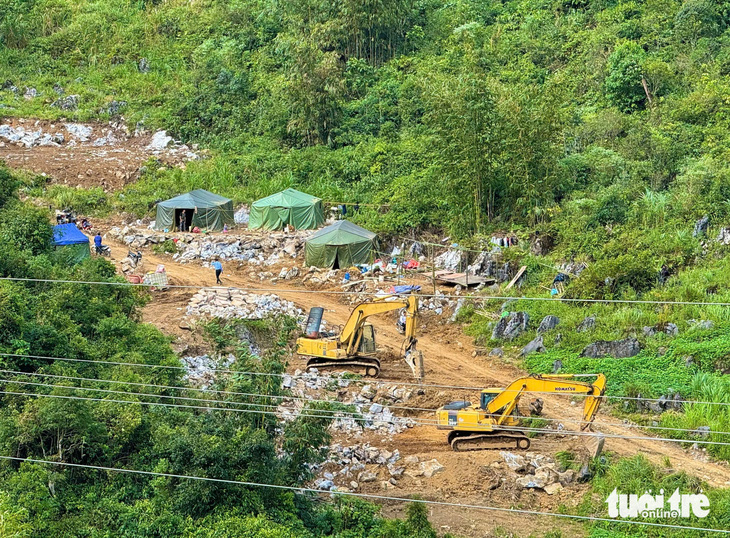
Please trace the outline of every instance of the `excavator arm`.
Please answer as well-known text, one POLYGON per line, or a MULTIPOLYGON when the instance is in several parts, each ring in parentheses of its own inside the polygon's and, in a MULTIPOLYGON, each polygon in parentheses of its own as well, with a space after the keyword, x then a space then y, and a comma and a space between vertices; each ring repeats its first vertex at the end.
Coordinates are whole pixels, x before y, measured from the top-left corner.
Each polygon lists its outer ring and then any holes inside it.
POLYGON ((502 423, 513 411, 522 395, 529 392, 540 393, 556 393, 586 395, 583 412, 583 424, 580 430, 585 430, 594 419, 600 405, 606 384, 606 378, 604 374, 566 374, 562 375, 534 375, 517 379, 491 400, 487 405, 486 411, 495 416, 498 424, 502 423), (593 383, 589 383, 573 380, 580 377, 597 377, 593 383))
POLYGON ((418 308, 417 303, 417 298, 414 296, 410 296, 405 300, 386 301, 385 299, 391 296, 386 296, 382 300, 378 300, 362 303, 356 306, 343 328, 339 338, 341 347, 346 349, 348 355, 352 354, 358 347, 362 334, 362 328, 366 320, 371 316, 398 310, 406 308, 406 337, 409 343, 415 339, 416 325, 416 317, 418 308))

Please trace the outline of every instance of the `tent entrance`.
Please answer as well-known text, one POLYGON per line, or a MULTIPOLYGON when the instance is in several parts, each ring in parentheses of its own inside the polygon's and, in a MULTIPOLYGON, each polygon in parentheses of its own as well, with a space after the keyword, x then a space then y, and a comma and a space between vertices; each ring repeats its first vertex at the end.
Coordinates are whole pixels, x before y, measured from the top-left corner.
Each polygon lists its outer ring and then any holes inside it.
POLYGON ((185 211, 185 231, 190 231, 192 227, 192 223, 194 215, 194 208, 181 208, 179 209, 175 209, 174 218, 173 229, 177 229, 180 231, 184 231, 180 229, 180 220, 182 211, 185 211))

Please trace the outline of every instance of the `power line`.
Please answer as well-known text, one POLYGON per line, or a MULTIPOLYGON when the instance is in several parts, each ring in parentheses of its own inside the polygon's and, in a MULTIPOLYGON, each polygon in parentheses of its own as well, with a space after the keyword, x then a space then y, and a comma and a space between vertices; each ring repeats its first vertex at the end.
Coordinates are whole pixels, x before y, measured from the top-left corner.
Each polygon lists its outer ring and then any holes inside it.
POLYGON ((430 505, 437 505, 455 508, 475 509, 538 516, 547 516, 582 521, 592 521, 610 523, 618 523, 643 526, 730 534, 730 530, 694 527, 641 521, 615 519, 537 511, 521 509, 496 507, 494 506, 426 500, 422 499, 336 491, 324 491, 312 488, 290 486, 205 477, 110 467, 7 456, 0 456, 0 459, 23 462, 46 464, 111 472, 118 472, 170 478, 205 481, 250 487, 258 487, 292 491, 302 493, 326 494, 374 499, 399 502, 409 502, 430 505))
MULTIPOLYGON (((372 405, 373 402, 347 403, 329 399, 320 399, 283 394, 278 395, 203 389, 191 387, 173 386, 89 378, 7 370, 0 369, 0 373, 27 376, 34 376, 57 379, 139 386, 151 388, 183 390, 214 393, 228 395, 321 403, 335 403, 348 406, 359 405, 372 405)), ((123 391, 119 391, 55 384, 37 384, 38 386, 67 388, 71 389, 96 391, 172 399, 190 400, 199 402, 240 405, 255 407, 278 408, 277 405, 246 402, 239 402, 228 400, 215 400, 123 391)), ((696 429, 655 426, 627 423, 600 422, 595 425, 655 430, 674 431, 689 433, 701 433, 696 429)), ((579 424, 583 424, 584 420, 567 418, 560 419, 556 418, 512 415, 515 419, 536 419, 551 422, 579 424)), ((440 408, 426 408, 409 406, 385 405, 390 409, 399 409, 408 411, 435 412, 440 408)), ((342 413, 346 415, 359 415, 363 412, 350 412, 334 409, 333 413, 342 413)), ((730 432, 711 430, 707 432, 716 435, 730 435, 730 432)), ((11 383, 32 384, 19 382, 15 380, 0 380, 11 383)), ((416 419, 413 417, 397 417, 405 419, 416 419)), ((425 425, 424 418, 417 419, 425 425)))
MULTIPOLYGON (((671 301, 649 300, 604 299, 569 298, 481 295, 417 294, 418 297, 427 298, 452 299, 472 299, 486 301, 490 300, 513 301, 552 301, 578 303, 631 304, 690 306, 719 306, 726 307, 730 306, 730 302, 671 301)), ((363 293, 354 291, 285 289, 286 288, 252 288, 232 286, 212 286, 169 284, 165 288, 184 289, 236 290, 248 292, 267 293, 344 295, 358 295, 363 293)), ((115 286, 145 288, 159 287, 158 284, 104 281, 90 281, 10 277, 0 277, 0 280, 27 282, 115 286)))
MULTIPOLYGON (((188 405, 111 399, 34 393, 7 391, 0 391, 0 394, 5 394, 32 397, 46 397, 73 400, 116 403, 122 403, 179 408, 200 409, 211 411, 225 411, 279 416, 287 411, 272 411, 188 405)), ((615 438, 629 440, 641 440, 660 441, 676 443, 692 443, 710 445, 730 446, 729 442, 640 436, 629 436, 613 434, 602 432, 591 432, 567 430, 556 430, 539 428, 500 426, 500 430, 506 431, 542 433, 549 435, 565 435, 594 437, 599 434, 606 438, 615 438)), ((349 420, 367 422, 375 422, 373 420, 362 417, 339 417, 331 415, 316 415, 298 412, 294 417, 321 418, 336 420, 349 420)), ((421 426, 436 426, 435 421, 429 422, 422 422, 416 419, 391 415, 390 421, 382 421, 393 424, 401 423, 406 424, 410 423, 421 426)), ((313 412, 338 413, 338 411, 316 410, 309 410, 313 412)), ((87 390, 82 387, 75 390, 87 390)), ((56 385, 49 385, 50 388, 56 385)))
MULTIPOLYGON (((141 363, 132 363, 112 361, 43 356, 23 354, 0 353, 0 357, 10 357, 72 362, 90 363, 94 364, 105 365, 151 368, 170 369, 184 371, 189 373, 190 369, 182 366, 160 365, 141 363)), ((485 386, 463 386, 406 382, 381 378, 371 379, 346 379, 352 384, 390 384, 415 387, 423 389, 447 389, 477 391, 483 390, 485 386)), ((333 380, 338 378, 318 375, 306 375, 284 374, 265 372, 241 371, 211 368, 207 371, 223 374, 261 376, 297 379, 316 379, 333 380)), ((659 398, 650 398, 609 395, 596 396, 597 398, 630 401, 655 402, 666 401, 659 398)), ((518 392, 533 394, 539 394, 559 396, 582 397, 587 395, 556 392, 522 390, 515 389, 509 392, 518 392)), ((717 402, 685 400, 679 402, 683 404, 730 406, 730 402, 717 402)))

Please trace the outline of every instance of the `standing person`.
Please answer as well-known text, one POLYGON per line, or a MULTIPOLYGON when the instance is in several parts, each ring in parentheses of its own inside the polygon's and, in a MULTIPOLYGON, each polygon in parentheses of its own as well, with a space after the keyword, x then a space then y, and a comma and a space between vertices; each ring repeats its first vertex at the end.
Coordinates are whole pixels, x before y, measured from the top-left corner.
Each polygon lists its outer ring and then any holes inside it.
POLYGON ((100 232, 97 232, 97 233, 94 238, 95 250, 97 254, 102 254, 102 238, 100 232))
POLYGON ((222 265, 218 258, 216 258, 211 264, 211 265, 215 270, 216 280, 216 284, 222 285, 222 282, 220 278, 222 271, 222 265))
POLYGON ((187 214, 185 209, 183 209, 180 214, 179 231, 183 232, 187 231, 187 225, 186 218, 187 214))

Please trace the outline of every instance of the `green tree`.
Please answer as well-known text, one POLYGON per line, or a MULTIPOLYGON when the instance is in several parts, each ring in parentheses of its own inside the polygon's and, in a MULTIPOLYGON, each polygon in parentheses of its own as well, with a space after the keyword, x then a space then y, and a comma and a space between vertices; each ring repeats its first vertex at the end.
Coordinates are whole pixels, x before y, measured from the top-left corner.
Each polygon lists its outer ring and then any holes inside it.
POLYGON ((629 41, 616 47, 608 59, 608 73, 605 80, 606 93, 610 102, 624 112, 631 112, 643 108, 645 104, 646 96, 642 83, 642 72, 646 54, 638 44, 629 41))

